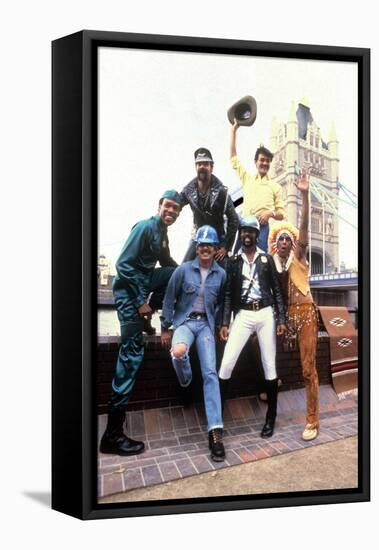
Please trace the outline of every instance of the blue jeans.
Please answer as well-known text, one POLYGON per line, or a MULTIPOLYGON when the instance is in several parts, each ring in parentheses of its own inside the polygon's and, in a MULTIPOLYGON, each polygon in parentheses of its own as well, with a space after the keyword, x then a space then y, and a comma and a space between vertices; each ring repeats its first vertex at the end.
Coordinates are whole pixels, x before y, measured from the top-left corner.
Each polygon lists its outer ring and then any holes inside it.
POLYGON ((257 242, 257 246, 266 253, 268 250, 268 241, 269 229, 269 225, 268 223, 266 224, 261 224, 260 227, 260 231, 257 242))
POLYGON ((206 319, 188 320, 177 328, 174 332, 172 343, 172 347, 181 343, 185 344, 187 347, 186 351, 180 359, 172 357, 172 362, 181 387, 187 387, 192 382, 192 371, 189 356, 189 350, 191 345, 195 341, 200 364, 203 381, 203 386, 204 402, 208 425, 208 431, 217 428, 223 428, 221 405, 220 391, 216 365, 215 339, 213 334, 206 319))

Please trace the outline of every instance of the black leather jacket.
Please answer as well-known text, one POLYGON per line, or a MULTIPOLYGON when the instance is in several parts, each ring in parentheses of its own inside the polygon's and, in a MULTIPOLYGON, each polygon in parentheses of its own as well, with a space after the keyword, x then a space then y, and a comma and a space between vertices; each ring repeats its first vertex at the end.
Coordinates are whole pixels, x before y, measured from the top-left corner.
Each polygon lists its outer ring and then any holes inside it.
MULTIPOLYGON (((278 324, 285 324, 285 308, 275 265, 273 259, 269 254, 261 253, 256 260, 256 268, 264 307, 274 305, 278 324)), ((236 315, 240 309, 241 301, 243 260, 241 255, 236 255, 229 259, 227 270, 227 278, 222 316, 222 326, 229 326, 232 312, 236 315)))
POLYGON ((215 228, 220 238, 220 245, 225 247, 227 251, 231 250, 238 227, 239 220, 230 195, 227 196, 228 189, 217 177, 212 174, 210 187, 209 202, 205 211, 200 208, 198 194, 197 177, 190 181, 183 189, 181 193, 181 201, 183 206, 189 204, 193 213, 193 218, 195 229, 197 229, 203 225, 208 224, 215 228), (226 233, 224 227, 224 212, 227 219, 226 233))

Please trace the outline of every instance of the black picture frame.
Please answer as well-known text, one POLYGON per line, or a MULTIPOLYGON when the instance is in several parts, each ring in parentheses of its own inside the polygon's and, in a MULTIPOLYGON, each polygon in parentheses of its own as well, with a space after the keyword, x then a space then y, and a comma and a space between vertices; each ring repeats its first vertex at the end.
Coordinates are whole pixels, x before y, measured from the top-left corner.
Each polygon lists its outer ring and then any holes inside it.
POLYGON ((114 518, 118 517, 322 504, 367 501, 370 497, 370 257, 370 49, 172 36, 135 34, 86 30, 54 41, 52 45, 52 183, 53 241, 52 258, 53 298, 52 412, 52 509, 83 519, 114 518), (96 496, 96 464, 97 434, 95 404, 96 306, 97 204, 97 59, 98 47, 137 48, 141 49, 333 61, 356 62, 358 67, 359 236, 359 404, 359 488, 297 493, 216 497, 169 501, 139 502, 128 504, 98 504, 96 496))

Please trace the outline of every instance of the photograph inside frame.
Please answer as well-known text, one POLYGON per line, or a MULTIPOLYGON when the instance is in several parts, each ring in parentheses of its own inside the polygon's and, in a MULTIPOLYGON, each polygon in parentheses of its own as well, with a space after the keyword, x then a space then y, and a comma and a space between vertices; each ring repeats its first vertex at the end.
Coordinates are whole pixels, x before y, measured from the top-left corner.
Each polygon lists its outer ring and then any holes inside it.
POLYGON ((358 484, 358 340, 358 65, 350 62, 102 47, 98 51, 98 205, 97 308, 98 316, 96 402, 98 418, 98 504, 238 495, 260 495, 357 488, 358 484))

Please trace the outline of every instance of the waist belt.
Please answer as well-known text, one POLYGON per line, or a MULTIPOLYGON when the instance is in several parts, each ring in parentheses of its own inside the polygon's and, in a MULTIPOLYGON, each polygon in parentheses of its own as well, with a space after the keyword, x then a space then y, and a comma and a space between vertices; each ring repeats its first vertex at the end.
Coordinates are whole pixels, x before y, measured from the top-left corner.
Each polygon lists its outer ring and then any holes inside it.
POLYGON ((261 309, 272 305, 272 302, 268 300, 254 300, 254 301, 247 303, 240 303, 240 309, 255 311, 257 311, 261 309))
POLYGON ((188 319, 195 320, 205 319, 206 317, 206 313, 200 312, 191 312, 188 317, 188 319))

